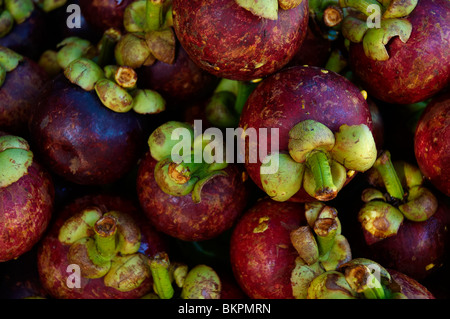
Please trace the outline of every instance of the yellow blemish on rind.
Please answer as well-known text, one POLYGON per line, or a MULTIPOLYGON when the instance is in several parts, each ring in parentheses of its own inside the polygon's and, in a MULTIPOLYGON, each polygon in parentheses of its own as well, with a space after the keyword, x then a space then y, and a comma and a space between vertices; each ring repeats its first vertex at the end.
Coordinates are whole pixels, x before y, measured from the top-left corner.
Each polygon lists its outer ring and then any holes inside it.
POLYGON ((427 271, 435 267, 436 266, 432 263, 430 264, 425 267, 426 271, 427 271))
POLYGON ((266 217, 261 217, 259 220, 258 226, 255 227, 253 231, 253 233, 261 233, 268 229, 268 222, 270 219, 269 217, 265 216, 266 217))

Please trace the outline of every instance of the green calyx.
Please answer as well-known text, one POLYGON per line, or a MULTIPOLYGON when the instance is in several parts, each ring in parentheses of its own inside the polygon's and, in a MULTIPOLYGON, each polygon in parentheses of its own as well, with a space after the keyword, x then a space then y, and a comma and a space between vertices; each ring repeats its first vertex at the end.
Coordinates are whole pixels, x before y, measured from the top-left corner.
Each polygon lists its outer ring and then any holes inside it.
POLYGON ((338 132, 334 133, 326 126, 314 120, 306 120, 294 126, 289 133, 289 141, 288 145, 289 155, 275 153, 270 155, 260 167, 261 182, 268 195, 279 201, 289 200, 301 187, 311 196, 318 200, 327 201, 335 198, 346 182, 348 177, 358 171, 363 172, 369 169, 376 160, 376 146, 372 133, 366 125, 356 125, 352 126, 342 125, 338 132), (267 172, 267 167, 276 167, 274 171, 267 172), (274 161, 278 165, 273 165, 274 161))
POLYGON ((416 7, 418 0, 407 1, 401 0, 382 1, 370 0, 340 0, 340 6, 343 8, 351 8, 357 12, 350 12, 345 16, 341 26, 342 33, 345 38, 355 43, 363 43, 364 51, 367 57, 377 61, 385 61, 389 59, 389 55, 385 46, 387 45, 392 38, 398 36, 401 41, 405 43, 409 40, 412 32, 412 25, 406 18, 416 7))
POLYGON ((0 46, 0 89, 6 79, 7 73, 13 71, 19 64, 23 59, 23 56, 22 56, 11 50, 5 47, 0 46))
POLYGON ((189 271, 184 281, 181 293, 181 299, 220 299, 221 292, 222 286, 220 279, 214 269, 206 265, 197 265, 189 271))
POLYGON ((264 18, 271 20, 278 20, 278 10, 288 10, 296 7, 302 3, 302 0, 240 0, 235 0, 238 5, 245 9, 249 11, 253 14, 259 17, 264 18))
POLYGON ((409 163, 402 161, 392 162, 390 152, 383 150, 377 159, 373 167, 367 172, 369 182, 375 187, 364 190, 361 198, 365 203, 359 213, 358 218, 362 225, 363 229, 372 235, 375 239, 380 240, 395 235, 402 223, 404 218, 416 222, 426 221, 437 211, 438 205, 437 199, 431 191, 423 186, 424 178, 418 167, 409 163))
POLYGON ((174 63, 176 48, 176 38, 173 29, 165 22, 170 18, 171 12, 168 6, 171 1, 159 0, 141 0, 134 2, 127 6, 124 12, 124 26, 127 32, 119 41, 115 49, 115 57, 119 64, 129 66, 135 69, 144 66, 152 65, 157 60, 170 64, 174 63))
POLYGON ((142 114, 154 114, 159 113, 165 110, 166 103, 164 99, 158 92, 151 90, 141 90, 136 87, 137 79, 137 74, 132 68, 125 66, 107 65, 102 69, 96 62, 87 58, 81 57, 72 61, 64 70, 64 74, 69 81, 87 91, 95 91, 102 104, 111 110, 118 113, 124 113, 133 110, 137 113, 142 114))
POLYGON ((355 258, 341 265, 334 270, 323 272, 317 275, 309 284, 307 289, 306 298, 311 299, 407 299, 401 291, 401 287, 394 281, 386 269, 379 264, 371 260, 364 258, 355 258))
POLYGON ((148 258, 138 252, 141 242, 141 236, 139 227, 130 216, 117 211, 111 211, 104 214, 98 207, 89 207, 70 217, 61 227, 57 238, 62 244, 70 246, 67 257, 69 262, 80 266, 81 275, 86 278, 104 278, 105 285, 121 291, 129 291, 139 287, 142 282, 151 275, 148 265, 148 258))
POLYGON ((400 286, 396 283, 395 283, 387 270, 379 264, 371 260, 364 258, 356 258, 342 265, 337 270, 342 273, 353 291, 357 294, 358 298, 365 299, 398 299, 399 297, 406 298, 401 292, 400 286))
POLYGON ((290 232, 291 243, 298 253, 295 269, 291 272, 291 282, 294 296, 300 299, 307 298, 309 286, 316 277, 324 272, 336 270, 339 266, 351 260, 352 256, 350 247, 348 241, 341 233, 341 225, 337 217, 337 210, 320 202, 305 203, 305 214, 308 224, 290 232))
POLYGON ((150 149, 150 153, 154 159, 158 161, 154 172, 155 180, 160 188, 166 193, 173 196, 185 196, 192 192, 192 200, 196 203, 200 203, 202 188, 206 183, 219 176, 228 176, 224 170, 228 165, 224 159, 224 146, 208 135, 202 134, 194 138, 194 131, 191 125, 184 123, 174 121, 170 121, 157 128, 150 136, 148 142, 150 149))
POLYGON ((29 145, 26 140, 20 137, 9 135, 0 136, 0 167, 2 168, 0 171, 0 188, 8 187, 19 180, 21 178, 28 173, 28 168, 33 164, 33 154, 30 149, 29 145))

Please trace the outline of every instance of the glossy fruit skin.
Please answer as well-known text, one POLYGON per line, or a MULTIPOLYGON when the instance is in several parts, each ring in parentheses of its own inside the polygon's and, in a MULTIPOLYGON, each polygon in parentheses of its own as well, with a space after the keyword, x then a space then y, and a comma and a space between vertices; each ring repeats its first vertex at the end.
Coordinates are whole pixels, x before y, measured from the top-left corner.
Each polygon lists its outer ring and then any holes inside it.
POLYGON ((422 114, 417 125, 414 137, 414 151, 417 162, 421 171, 428 180, 440 191, 450 197, 450 102, 450 93, 446 93, 435 97, 426 108, 422 114))
POLYGON ((30 114, 35 107, 38 100, 48 80, 48 77, 44 70, 35 62, 25 56, 23 61, 19 63, 18 67, 12 71, 8 72, 4 82, 0 89, 0 130, 1 130, 24 137, 28 137, 28 122, 30 114))
POLYGON ((231 228, 246 206, 247 202, 247 191, 242 180, 242 171, 233 165, 229 165, 225 170, 228 176, 220 176, 213 179, 203 186, 200 203, 194 203, 190 194, 183 196, 174 196, 164 193, 157 184, 154 177, 154 169, 157 163, 148 152, 140 163, 137 181, 137 191, 141 207, 151 222, 158 230, 176 238, 186 241, 199 241, 211 239, 231 228))
POLYGON ((230 244, 230 260, 236 280, 246 294, 253 299, 293 299, 290 277, 295 265, 295 260, 298 254, 292 245, 290 239, 290 231, 307 224, 304 212, 304 206, 298 203, 286 202, 277 202, 267 198, 260 200, 239 219, 233 231, 230 244))
POLYGON ((130 3, 134 2, 134 0, 80 0, 79 2, 82 13, 88 23, 95 29, 102 32, 110 28, 114 28, 120 30, 120 31, 124 30, 123 21, 123 17, 125 9, 130 3))
POLYGON ((116 113, 103 106, 95 92, 88 92, 72 84, 62 75, 51 82, 35 110, 29 124, 32 141, 43 160, 53 172, 74 183, 86 185, 97 185, 111 183, 121 178, 133 168, 144 151, 147 135, 142 117, 133 112, 123 113, 116 113))
POLYGON ((138 87, 142 89, 150 89, 155 90, 163 96, 167 103, 167 107, 177 112, 182 108, 184 109, 193 104, 208 98, 218 83, 218 79, 213 75, 198 67, 190 58, 181 45, 177 42, 175 59, 173 64, 156 61, 152 66, 143 66, 136 70, 138 75, 138 87))
POLYGON ((138 288, 128 292, 121 292, 113 288, 104 286, 103 278, 95 279, 91 279, 81 278, 81 288, 68 288, 67 284, 67 279, 71 272, 67 272, 68 263, 67 254, 70 246, 62 244, 58 239, 59 229, 68 218, 81 210, 91 206, 99 207, 104 212, 115 210, 133 216, 140 226, 142 238, 139 252, 149 257, 153 256, 159 252, 168 250, 168 242, 166 237, 162 234, 156 231, 145 219, 135 202, 123 197, 114 195, 102 194, 94 195, 90 194, 76 199, 65 206, 62 210, 57 213, 57 217, 52 224, 51 228, 39 245, 38 250, 38 266, 39 276, 44 289, 48 292, 51 297, 61 299, 126 299, 139 298, 149 292, 152 287, 153 281, 151 278, 146 279, 138 288))
POLYGON ((424 286, 417 281, 410 277, 400 272, 388 268, 388 271, 394 281, 398 283, 401 287, 402 293, 409 299, 436 299, 434 295, 424 286))
MULTIPOLYGON (((251 94, 242 112, 239 126, 244 129, 253 128, 257 130, 261 128, 279 129, 279 134, 272 137, 279 138, 279 152, 288 151, 288 141, 289 131, 298 123, 308 119, 320 122, 334 132, 338 131, 340 126, 344 124, 351 125, 366 124, 372 131, 372 123, 371 114, 367 103, 356 86, 346 79, 336 73, 316 67, 309 67, 298 66, 285 69, 263 80, 251 94)), ((252 180, 262 189, 260 174, 261 159, 258 155, 257 163, 250 163, 247 158, 245 167, 252 180)), ((315 200, 305 192, 303 187, 289 200, 294 201, 305 202, 315 200)), ((266 143, 268 153, 271 149, 271 135, 268 131, 267 142, 258 140, 245 155, 253 150, 259 150, 259 144, 266 143)))
MULTIPOLYGON (((49 224, 52 216, 54 205, 54 186, 50 175, 35 159, 29 168, 27 174, 14 183, 6 187, 0 189, 0 232, 0 262, 4 262, 18 257, 27 252, 41 239, 49 224)), ((0 136, 7 135, 0 131, 0 136)))
POLYGON ((46 26, 46 14, 39 8, 35 8, 30 16, 25 21, 20 24, 15 24, 10 33, 3 37, 0 37, 0 46, 4 46, 18 53, 36 61, 39 59, 40 55, 46 48, 48 37, 46 26))
POLYGON ((450 3, 446 0, 421 0, 415 9, 406 19, 412 23, 412 34, 407 43, 403 43, 398 37, 393 38, 386 47, 391 58, 386 61, 374 61, 365 55, 362 44, 356 44, 352 43, 350 47, 349 60, 352 70, 362 82, 364 87, 372 96, 389 103, 400 104, 408 104, 426 100, 448 85, 450 78, 450 3))
POLYGON ((308 2, 304 1, 294 9, 286 10, 279 10, 278 20, 271 20, 259 18, 240 6, 233 0, 194 0, 190 1, 173 0, 173 9, 174 29, 182 45, 193 61, 202 68, 219 77, 241 80, 250 80, 264 77, 280 69, 290 61, 301 44, 306 34, 308 22, 308 2))

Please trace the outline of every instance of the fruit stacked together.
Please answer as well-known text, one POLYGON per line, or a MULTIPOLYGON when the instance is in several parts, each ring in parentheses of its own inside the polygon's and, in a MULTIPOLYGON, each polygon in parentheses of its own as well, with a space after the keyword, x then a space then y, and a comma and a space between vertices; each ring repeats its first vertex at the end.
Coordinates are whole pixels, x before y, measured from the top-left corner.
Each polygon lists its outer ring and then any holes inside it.
POLYGON ((449 298, 448 275, 450 256, 450 8, 449 0, 94 0, 0 0, 0 277, 1 298, 106 299, 226 299, 231 298, 322 299, 420 299, 449 298))

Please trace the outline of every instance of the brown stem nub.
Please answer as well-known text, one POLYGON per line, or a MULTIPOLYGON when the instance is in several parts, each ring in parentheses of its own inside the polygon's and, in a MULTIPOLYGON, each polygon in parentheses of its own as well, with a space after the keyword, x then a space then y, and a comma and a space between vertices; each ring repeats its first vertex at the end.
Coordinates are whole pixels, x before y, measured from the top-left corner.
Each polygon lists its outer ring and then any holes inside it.
POLYGON ((117 228, 116 221, 113 217, 108 216, 104 216, 95 223, 94 227, 96 234, 102 237, 108 237, 113 236, 117 228))
POLYGON ((134 88, 137 82, 137 75, 136 71, 132 68, 127 66, 120 66, 116 71, 114 76, 117 84, 124 88, 134 88))
POLYGON ((323 20, 326 26, 331 27, 333 27, 341 23, 344 18, 344 14, 342 9, 338 6, 332 5, 325 9, 323 17, 323 20))
POLYGON ((168 169, 168 173, 172 180, 179 184, 183 184, 187 183, 190 179, 189 169, 187 168, 182 168, 181 170, 177 169, 180 166, 176 163, 170 163, 168 169))

